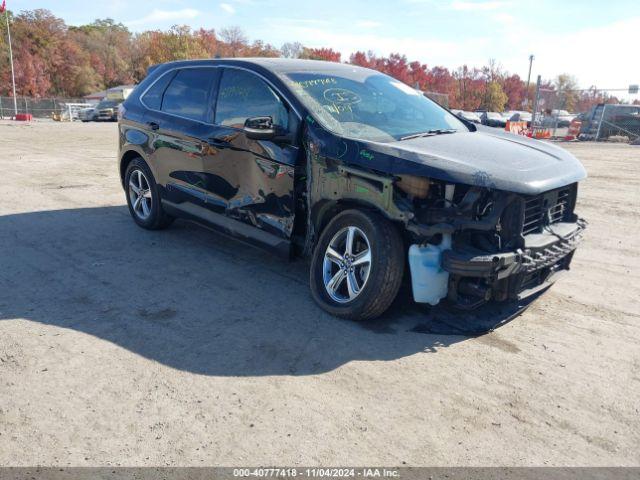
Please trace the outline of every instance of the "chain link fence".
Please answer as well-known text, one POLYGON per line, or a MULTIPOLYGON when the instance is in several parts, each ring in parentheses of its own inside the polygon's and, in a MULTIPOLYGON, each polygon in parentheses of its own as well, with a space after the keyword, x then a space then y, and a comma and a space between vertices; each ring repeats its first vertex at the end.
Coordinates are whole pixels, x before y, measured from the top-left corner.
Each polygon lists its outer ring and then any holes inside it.
MULTIPOLYGON (((81 98, 41 98, 17 97, 16 101, 18 114, 30 114, 35 118, 52 118, 56 117, 68 120, 71 113, 71 119, 77 119, 76 111, 81 106, 92 106, 81 98)), ((0 97, 0 118, 10 118, 14 116, 14 101, 13 97, 0 97)))
POLYGON ((580 133, 580 139, 585 140, 631 142, 637 142, 640 138, 640 105, 612 104, 601 104, 596 106, 583 117, 580 133))
POLYGON ((563 138, 567 136, 570 125, 572 121, 576 116, 571 110, 571 101, 567 92, 560 91, 553 89, 543 88, 538 84, 536 88, 532 112, 531 125, 531 133, 533 138, 563 138))

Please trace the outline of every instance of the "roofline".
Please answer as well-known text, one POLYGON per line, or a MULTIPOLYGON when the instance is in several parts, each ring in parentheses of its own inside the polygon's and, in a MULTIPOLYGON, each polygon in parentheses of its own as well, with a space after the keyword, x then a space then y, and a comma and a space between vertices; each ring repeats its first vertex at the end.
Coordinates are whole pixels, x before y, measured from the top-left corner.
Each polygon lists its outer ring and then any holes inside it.
POLYGON ((329 70, 333 68, 343 69, 356 69, 369 71, 376 74, 385 75, 384 73, 370 68, 357 65, 339 62, 333 62, 321 60, 305 59, 292 59, 277 57, 226 57, 224 58, 208 58, 179 60, 153 65, 148 68, 148 74, 157 69, 169 66, 213 64, 240 64, 256 66, 277 74, 282 73, 289 69, 278 68, 274 64, 286 65, 287 64, 300 64, 315 65, 324 69, 329 70))

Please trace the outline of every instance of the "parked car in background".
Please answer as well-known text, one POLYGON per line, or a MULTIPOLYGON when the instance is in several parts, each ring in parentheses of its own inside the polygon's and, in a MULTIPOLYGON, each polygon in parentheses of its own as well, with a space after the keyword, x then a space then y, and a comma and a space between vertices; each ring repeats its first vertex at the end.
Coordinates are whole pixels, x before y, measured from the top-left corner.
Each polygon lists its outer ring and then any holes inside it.
POLYGON ((504 128, 506 125, 506 120, 500 113, 496 112, 482 112, 480 115, 481 123, 488 126, 495 127, 499 127, 504 128))
POLYGON ((480 116, 477 113, 468 111, 462 111, 462 116, 465 120, 470 121, 474 123, 480 124, 481 122, 480 116))
POLYGON ((84 122, 99 121, 117 121, 117 114, 119 105, 124 101, 121 99, 114 100, 112 99, 105 99, 98 103, 95 107, 85 108, 79 111, 79 119, 84 122))
POLYGON ((118 108, 122 103, 131 93, 135 89, 135 85, 122 85, 120 86, 111 88, 103 92, 97 92, 96 95, 99 93, 105 93, 101 100, 95 107, 82 109, 79 113, 79 117, 83 122, 96 121, 117 121, 117 116, 118 108))
POLYGON ((575 114, 571 114, 566 110, 551 110, 551 116, 554 120, 553 122, 555 126, 562 128, 569 127, 570 123, 576 116, 575 114))
POLYGON ((82 121, 82 122, 86 122, 95 121, 94 116, 96 111, 96 107, 89 107, 81 109, 78 113, 78 119, 82 121))
POLYGON ((460 110, 456 109, 457 110, 451 110, 452 114, 453 113, 460 118, 467 121, 480 124, 481 122, 480 118, 478 114, 474 112, 460 110))
POLYGON ((314 300, 331 315, 363 321, 381 315, 396 298, 408 262, 415 302, 437 305, 442 299, 462 309, 473 309, 491 301, 519 301, 544 290, 569 266, 586 224, 574 213, 579 182, 587 175, 580 162, 566 150, 550 144, 464 122, 407 85, 377 71, 351 65, 309 60, 262 58, 170 62, 153 69, 120 108, 118 157, 120 178, 133 222, 146 229, 166 228, 176 217, 188 218, 285 256, 311 256, 309 279, 314 300))
POLYGON ((124 101, 122 100, 113 100, 107 99, 102 101, 96 106, 94 111, 92 121, 117 121, 118 106, 124 101))

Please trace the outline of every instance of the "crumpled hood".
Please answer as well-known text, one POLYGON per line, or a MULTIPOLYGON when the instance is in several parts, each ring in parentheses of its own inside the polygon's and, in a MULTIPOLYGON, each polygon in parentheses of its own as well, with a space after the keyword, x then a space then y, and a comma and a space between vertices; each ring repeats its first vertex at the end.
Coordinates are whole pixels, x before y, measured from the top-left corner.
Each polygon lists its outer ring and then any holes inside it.
POLYGON ((397 158, 394 171, 406 170, 397 164, 398 160, 412 162, 406 173, 421 173, 420 166, 424 166, 424 175, 451 181, 525 194, 535 194, 564 186, 586 178, 586 172, 580 161, 567 151, 550 143, 531 139, 525 137, 504 132, 480 128, 475 132, 460 132, 387 143, 367 143, 367 149, 397 158))

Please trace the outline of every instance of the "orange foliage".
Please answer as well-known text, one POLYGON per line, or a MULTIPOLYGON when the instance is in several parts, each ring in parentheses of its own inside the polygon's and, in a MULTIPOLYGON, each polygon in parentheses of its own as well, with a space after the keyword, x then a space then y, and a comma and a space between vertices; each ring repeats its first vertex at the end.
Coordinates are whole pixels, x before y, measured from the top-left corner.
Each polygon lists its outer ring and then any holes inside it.
MULTIPOLYGON (((133 34, 122 24, 109 19, 97 20, 90 24, 72 28, 46 10, 38 9, 14 16, 9 12, 13 38, 17 91, 20 96, 81 96, 97 90, 140 81, 145 76, 149 66, 173 60, 222 57, 287 56, 341 62, 341 53, 330 48, 307 48, 298 43, 286 43, 281 52, 274 47, 259 40, 250 43, 239 27, 224 28, 219 31, 200 29, 195 31, 185 25, 176 25, 165 31, 156 30, 133 34)), ((493 59, 484 68, 469 68, 465 65, 455 70, 408 60, 404 54, 393 53, 386 57, 358 51, 351 55, 348 62, 385 73, 411 86, 424 91, 447 94, 450 108, 472 110, 490 105, 493 97, 507 98, 505 109, 520 110, 527 93, 525 84, 519 76, 505 73, 493 59)), ((576 98, 576 111, 583 111, 598 103, 619 101, 594 89, 580 92, 576 98)), ((7 55, 0 54, 0 95, 10 95, 10 72, 7 55)), ((0 21, 0 52, 6 51, 6 26, 0 21)), ((554 88, 550 82, 544 82, 545 91, 553 94, 554 88)), ((534 86, 530 85, 529 98, 533 97, 534 86)))

